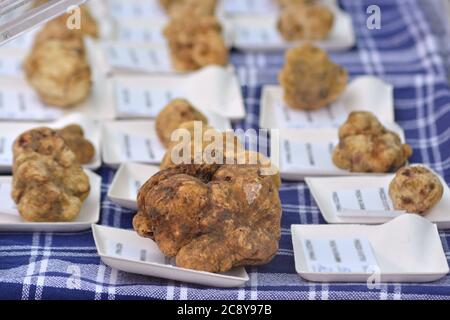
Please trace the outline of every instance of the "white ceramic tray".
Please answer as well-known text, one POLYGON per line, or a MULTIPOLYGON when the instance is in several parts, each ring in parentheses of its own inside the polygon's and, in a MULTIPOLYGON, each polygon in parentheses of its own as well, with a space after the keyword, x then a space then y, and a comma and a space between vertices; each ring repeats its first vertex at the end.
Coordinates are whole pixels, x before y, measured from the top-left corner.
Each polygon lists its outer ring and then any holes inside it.
MULTIPOLYGON (((332 151, 339 141, 338 134, 338 129, 332 128, 314 128, 310 129, 287 129, 279 131, 280 145, 279 162, 280 174, 283 179, 295 181, 302 180, 306 177, 319 176, 338 176, 361 175, 337 168, 332 161, 332 151)), ((397 133, 400 137, 405 142, 404 133, 401 127, 394 123, 383 123, 387 128, 397 133)))
MULTIPOLYGON (((396 174, 389 174, 380 176, 366 176, 319 178, 306 178, 306 182, 310 189, 312 194, 316 201, 324 218, 328 223, 339 224, 349 224, 353 223, 370 224, 379 224, 390 220, 396 215, 409 215, 401 212, 392 215, 388 212, 394 210, 388 193, 390 183, 396 174), (347 209, 352 209, 350 214, 342 214, 343 209, 341 205, 336 205, 336 192, 342 192, 354 193, 360 194, 363 202, 365 210, 357 210, 357 208, 344 208, 347 209), (387 202, 389 206, 379 208, 379 198, 372 196, 372 191, 380 189, 386 196, 387 202)), ((429 210, 424 217, 431 222, 436 224, 440 229, 446 229, 450 228, 450 191, 445 181, 440 177, 442 183, 444 187, 444 192, 443 197, 437 205, 429 210)), ((344 193, 343 197, 348 197, 344 193)))
POLYGON ((1 204, 0 215, 0 232, 75 232, 90 229, 91 225, 98 222, 100 215, 101 187, 101 177, 90 171, 85 171, 90 178, 91 190, 89 196, 85 201, 77 218, 71 222, 53 222, 43 223, 26 222, 22 220, 12 199, 8 197, 11 189, 12 177, 0 177, 0 192, 3 200, 1 204))
POLYGON ((264 86, 261 101, 261 109, 260 126, 267 129, 288 128, 323 128, 338 127, 346 120, 349 113, 353 111, 370 111, 377 115, 377 116, 382 123, 388 122, 389 123, 395 122, 393 88, 392 86, 373 76, 361 76, 356 78, 352 81, 339 99, 329 107, 314 111, 309 111, 295 110, 286 106, 283 96, 283 91, 281 86, 264 86))
POLYGON ((101 226, 97 225, 92 225, 93 233, 98 252, 103 262, 111 267, 122 271, 166 279, 214 287, 238 287, 243 285, 250 279, 244 268, 237 268, 225 273, 218 274, 185 269, 174 266, 172 259, 169 259, 161 253, 156 243, 150 239, 140 238, 135 231, 131 231, 101 226))
POLYGON ((108 0, 106 5, 106 9, 109 16, 117 20, 133 18, 161 18, 166 16, 166 15, 162 7, 159 5, 158 0, 129 0, 125 1, 121 0, 108 0))
POLYGON ((224 68, 211 66, 187 75, 155 75, 115 76, 108 84, 108 95, 115 100, 114 106, 116 118, 128 119, 141 118, 155 118, 161 109, 174 98, 185 98, 200 110, 206 113, 216 114, 234 120, 245 118, 246 113, 240 85, 233 68, 224 68))
POLYGON ((108 191, 108 198, 115 203, 123 207, 128 208, 133 210, 137 210, 137 197, 140 187, 155 174, 160 171, 159 166, 154 166, 135 163, 124 163, 118 169, 108 191))
POLYGON ((35 128, 45 126, 56 129, 60 129, 69 124, 77 124, 82 127, 86 138, 93 144, 96 152, 91 162, 83 166, 84 168, 94 170, 100 168, 101 164, 101 129, 98 122, 80 114, 72 114, 52 123, 20 122, 15 123, 11 122, 0 122, 0 173, 11 172, 13 159, 12 150, 12 146, 16 138, 25 131, 35 128))
MULTIPOLYGON (((289 42, 283 39, 277 28, 278 12, 264 14, 244 14, 236 15, 230 18, 230 22, 234 27, 234 47, 241 50, 252 51, 267 51, 284 50, 296 46, 307 41, 295 41, 289 42)), ((324 49, 338 51, 346 50, 354 46, 356 42, 352 20, 350 15, 344 12, 334 5, 326 4, 331 10, 335 17, 334 25, 328 37, 324 40, 313 42, 318 46, 324 49)))
POLYGON ((414 282, 419 283, 435 281, 445 276, 449 271, 448 264, 436 226, 428 221, 416 215, 403 215, 383 225, 375 226, 353 225, 292 225, 292 234, 296 269, 302 278, 316 282, 365 282, 369 281, 374 286, 372 281, 389 282, 414 282), (354 239, 363 238, 369 241, 376 260, 378 269, 372 268, 378 273, 348 272, 312 272, 307 263, 302 240, 311 239, 354 239))

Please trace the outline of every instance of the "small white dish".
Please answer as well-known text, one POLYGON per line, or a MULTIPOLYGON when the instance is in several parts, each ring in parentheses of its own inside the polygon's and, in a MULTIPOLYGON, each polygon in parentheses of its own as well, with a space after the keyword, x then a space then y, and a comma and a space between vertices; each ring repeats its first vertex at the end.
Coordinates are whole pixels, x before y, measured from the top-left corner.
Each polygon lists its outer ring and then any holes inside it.
MULTIPOLYGON (((340 169, 333 164, 332 157, 333 148, 339 143, 338 133, 338 129, 332 128, 307 128, 305 129, 289 129, 279 130, 279 166, 281 177, 286 180, 296 181, 305 179, 305 177, 318 176, 339 176, 362 175, 358 173, 354 173, 340 169)), ((403 129, 394 123, 384 123, 385 127, 399 135, 402 141, 405 141, 403 129)))
POLYGON ((126 230, 96 225, 92 225, 93 233, 98 252, 103 262, 109 266, 116 269, 127 272, 183 282, 196 284, 213 287, 238 287, 244 285, 249 279, 248 275, 244 268, 236 268, 226 273, 211 273, 181 268, 174 266, 173 261, 163 255, 154 241, 140 237, 135 231, 126 230))
POLYGON ((436 226, 425 219, 415 215, 403 215, 385 224, 377 226, 353 225, 291 225, 296 269, 303 279, 316 282, 365 282, 372 284, 394 282, 407 282, 422 283, 435 281, 442 278, 450 271, 440 237, 436 226), (367 239, 371 247, 377 263, 370 272, 315 272, 308 266, 311 256, 306 256, 303 244, 303 240, 325 239, 329 240, 356 239, 356 238, 367 239))
POLYGON ((113 202, 123 207, 133 210, 137 210, 137 197, 140 187, 155 174, 160 171, 159 167, 157 166, 146 165, 137 163, 123 163, 117 171, 108 191, 108 198, 113 202))
MULTIPOLYGON (((376 213, 371 213, 370 204, 374 205, 378 199, 370 195, 373 189, 383 190, 387 203, 391 202, 388 193, 390 183, 396 174, 388 174, 379 176, 367 175, 348 177, 310 178, 306 178, 306 182, 324 218, 328 223, 335 224, 378 224, 386 222, 393 218, 388 215, 382 216, 383 211, 388 211, 393 210, 393 206, 388 204, 389 208, 377 208, 376 213), (345 199, 340 199, 336 206, 336 194, 346 192, 358 192, 358 193, 365 210, 355 210, 352 215, 342 215, 343 206, 342 203, 350 201, 345 199)), ((427 212, 424 218, 437 225, 439 229, 446 229, 450 228, 450 191, 448 186, 441 176, 440 179, 444 188, 444 193, 441 201, 427 212)), ((406 213, 397 213, 400 215, 411 215, 406 213)))
POLYGON ((340 98, 329 107, 314 111, 295 110, 287 106, 284 101, 282 87, 272 85, 264 86, 261 101, 261 109, 260 126, 267 129, 288 128, 337 128, 345 121, 349 113, 353 111, 369 111, 375 114, 382 123, 388 122, 389 123, 395 122, 393 87, 380 79, 372 76, 361 76, 354 79, 348 86, 340 98))
POLYGON ((91 225, 98 222, 100 215, 101 187, 101 177, 93 172, 85 170, 89 178, 91 187, 90 194, 83 204, 80 213, 74 221, 70 222, 25 222, 20 216, 15 205, 10 196, 12 177, 0 177, 0 196, 2 199, 0 211, 0 232, 76 232, 90 229, 91 225))
POLYGON ((26 55, 26 51, 20 49, 8 48, 4 48, 0 47, 0 77, 15 77, 24 78, 24 72, 22 68, 23 63, 26 55))
MULTIPOLYGON (((243 14, 232 16, 229 21, 234 27, 234 35, 235 33, 234 45, 237 49, 249 51, 276 51, 289 49, 307 41, 295 41, 289 42, 283 39, 278 30, 277 25, 279 13, 277 12, 262 14, 243 14)), ((333 27, 329 35, 326 39, 319 41, 313 41, 316 45, 326 50, 343 51, 352 47, 356 44, 355 32, 352 21, 351 16, 343 11, 335 5, 326 4, 332 11, 335 19, 333 27)))
POLYGON ((25 122, 0 122, 0 173, 6 173, 11 172, 13 159, 12 148, 14 142, 17 137, 24 132, 31 129, 46 126, 55 129, 60 129, 69 124, 77 124, 82 127, 86 138, 92 143, 95 149, 95 155, 91 162, 83 166, 84 168, 94 170, 100 168, 102 162, 101 155, 101 129, 98 122, 78 113, 74 113, 64 117, 57 121, 49 123, 25 122))
POLYGON ((106 5, 107 15, 117 20, 134 18, 133 19, 145 18, 149 19, 165 17, 166 15, 164 10, 159 4, 158 0, 130 0, 126 1, 120 0, 109 0, 106 5))
POLYGON ((234 120, 245 118, 246 113, 240 85, 233 68, 226 68, 211 66, 190 74, 178 75, 155 75, 115 76, 109 88, 109 94, 114 100, 115 116, 122 119, 145 118, 155 118, 161 109, 174 98, 185 98, 200 110, 206 113, 216 114, 234 120))

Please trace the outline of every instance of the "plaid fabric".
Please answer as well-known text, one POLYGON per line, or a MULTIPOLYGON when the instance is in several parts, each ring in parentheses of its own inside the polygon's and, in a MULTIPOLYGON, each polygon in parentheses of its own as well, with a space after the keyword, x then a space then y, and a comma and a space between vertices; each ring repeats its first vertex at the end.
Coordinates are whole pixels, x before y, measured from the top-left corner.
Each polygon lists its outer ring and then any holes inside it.
MULTIPOLYGON (((422 284, 383 284, 379 289, 369 290, 365 284, 317 284, 304 281, 296 274, 290 232, 290 224, 320 224, 325 223, 305 183, 284 183, 280 191, 283 206, 282 233, 279 253, 272 262, 265 266, 249 268, 250 280, 245 287, 234 289, 213 289, 125 273, 106 267, 97 255, 91 231, 72 234, 35 233, 31 234, 0 234, 0 298, 9 299, 432 299, 445 299, 450 297, 450 275, 436 283, 422 284)), ((427 21, 438 21, 434 16, 426 18, 433 10, 423 10, 432 1, 386 0, 343 0, 340 5, 352 15, 357 33, 357 47, 348 52, 332 54, 333 59, 345 66, 353 76, 364 74, 374 74, 395 85, 396 119, 405 130, 407 139, 414 149, 413 162, 422 162, 430 166, 450 181, 450 88, 446 80, 446 70, 438 38, 433 35, 431 26, 427 21), (382 29, 369 31, 366 26, 366 7, 374 4, 380 5, 382 14, 382 29)), ((276 75, 282 64, 283 54, 250 54, 235 52, 232 57, 242 83, 249 117, 235 126, 246 128, 257 127, 259 116, 259 103, 262 84, 276 83, 276 75)), ((103 190, 101 224, 123 228, 131 228, 131 220, 134 213, 112 203, 104 197, 115 171, 104 167, 99 172, 103 178, 103 190)), ((442 231, 440 235, 446 254, 450 259, 450 231, 442 231)))

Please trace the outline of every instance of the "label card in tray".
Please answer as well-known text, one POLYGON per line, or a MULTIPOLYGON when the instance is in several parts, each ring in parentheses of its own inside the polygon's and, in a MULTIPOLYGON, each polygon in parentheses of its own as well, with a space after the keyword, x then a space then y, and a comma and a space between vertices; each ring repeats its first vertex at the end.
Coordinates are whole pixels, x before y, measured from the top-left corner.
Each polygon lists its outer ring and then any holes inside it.
POLYGON ((23 87, 12 88, 10 87, 4 90, 0 89, 0 119, 28 120, 32 119, 37 120, 48 120, 57 118, 63 115, 61 111, 44 105, 38 98, 31 88, 23 87))
POLYGON ((343 217, 395 217, 405 212, 395 210, 386 188, 382 187, 383 188, 368 188, 339 190, 332 193, 333 201, 338 216, 343 217))
POLYGON ((317 168, 321 168, 325 170, 332 170, 336 168, 331 160, 331 156, 335 143, 331 142, 327 143, 308 143, 290 140, 281 140, 281 158, 283 171, 288 171, 298 169, 317 168))
POLYGON ((173 260, 163 256, 160 252, 153 250, 148 250, 148 248, 135 246, 128 244, 122 241, 108 240, 106 242, 106 248, 107 254, 113 256, 123 259, 127 259, 137 261, 146 262, 150 262, 164 264, 169 264, 175 266, 175 263, 170 261, 173 260))
POLYGON ((139 43, 150 43, 165 44, 166 40, 161 31, 162 29, 142 26, 120 25, 117 36, 119 41, 139 43))
POLYGON ((118 140, 120 144, 120 149, 123 161, 154 163, 160 162, 166 152, 164 146, 162 145, 157 137, 150 139, 146 137, 142 137, 128 134, 124 133, 120 133, 118 136, 118 140))
POLYGON ((2 136, 4 137, 0 137, 0 166, 3 165, 9 165, 13 162, 13 158, 12 147, 15 137, 9 136, 2 136))
POLYGON ((295 110, 286 106, 285 104, 279 101, 275 107, 276 109, 276 118, 280 128, 320 128, 324 127, 326 128, 339 127, 347 119, 348 111, 342 103, 337 102, 325 108, 314 111, 309 111, 295 110))
POLYGON ((11 196, 12 187, 11 183, 1 182, 0 183, 0 214, 5 214, 18 216, 19 215, 18 210, 11 196))
POLYGON ((169 53, 165 47, 129 47, 116 44, 107 44, 102 47, 109 65, 114 69, 122 69, 137 72, 170 72, 172 69, 169 53))
POLYGON ((142 18, 157 17, 166 16, 162 8, 159 4, 157 0, 136 1, 136 0, 127 1, 119 0, 114 0, 109 2, 109 10, 112 17, 117 19, 126 18, 142 18))
POLYGON ((278 8, 277 4, 272 0, 223 0, 223 8, 225 13, 233 15, 236 14, 248 14, 267 13, 271 13, 277 10, 278 8))
POLYGON ((377 261, 375 257, 370 243, 367 238, 306 238, 301 240, 307 266, 309 271, 319 273, 323 272, 330 273, 369 273, 379 269, 377 261))
POLYGON ((284 42, 281 36, 277 30, 270 25, 257 27, 241 25, 236 28, 235 33, 235 39, 236 43, 243 43, 247 45, 262 46, 265 44, 269 43, 272 45, 282 45, 284 42))
POLYGON ((167 105, 172 99, 179 97, 183 97, 183 93, 179 90, 172 88, 144 88, 122 85, 124 84, 117 83, 115 88, 116 96, 116 101, 117 115, 120 117, 156 117, 163 107, 167 105))

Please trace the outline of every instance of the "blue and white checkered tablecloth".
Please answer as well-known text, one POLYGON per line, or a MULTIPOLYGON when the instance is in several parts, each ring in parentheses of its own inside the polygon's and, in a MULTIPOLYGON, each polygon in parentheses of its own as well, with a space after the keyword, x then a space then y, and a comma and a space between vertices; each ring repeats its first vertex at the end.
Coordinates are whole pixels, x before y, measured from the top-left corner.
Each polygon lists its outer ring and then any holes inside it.
MULTIPOLYGON (((369 290, 365 284, 320 284, 303 281, 295 272, 290 230, 291 224, 320 224, 325 223, 305 183, 284 183, 280 191, 283 206, 282 233, 279 252, 273 261, 266 266, 246 268, 250 275, 250 280, 245 287, 233 289, 214 289, 125 273, 105 266, 97 255, 91 231, 69 234, 39 233, 26 233, 22 234, 0 233, 0 298, 12 299, 229 299, 450 299, 450 275, 435 283, 421 284, 385 284, 377 289, 369 290)), ((374 74, 395 85, 396 120, 405 130, 408 143, 414 148, 413 162, 421 162, 430 166, 445 177, 446 181, 450 183, 450 88, 447 82, 445 64, 438 38, 431 32, 437 28, 428 22, 434 18, 427 15, 434 10, 427 10, 430 3, 438 0, 343 0, 340 5, 352 15, 357 33, 357 46, 350 51, 332 54, 333 59, 347 68, 352 76, 364 74, 374 74), (381 6, 382 26, 380 30, 370 30, 366 28, 366 8, 373 4, 381 6)), ((276 83, 276 76, 283 62, 283 54, 249 54, 236 52, 231 55, 242 83, 248 115, 237 127, 256 127, 258 123, 260 95, 262 84, 276 83)), ((101 224, 123 228, 131 228, 131 220, 134 213, 117 206, 104 197, 115 172, 107 167, 99 170, 103 178, 101 224)), ((450 260, 450 230, 440 232, 446 255, 450 260)))

